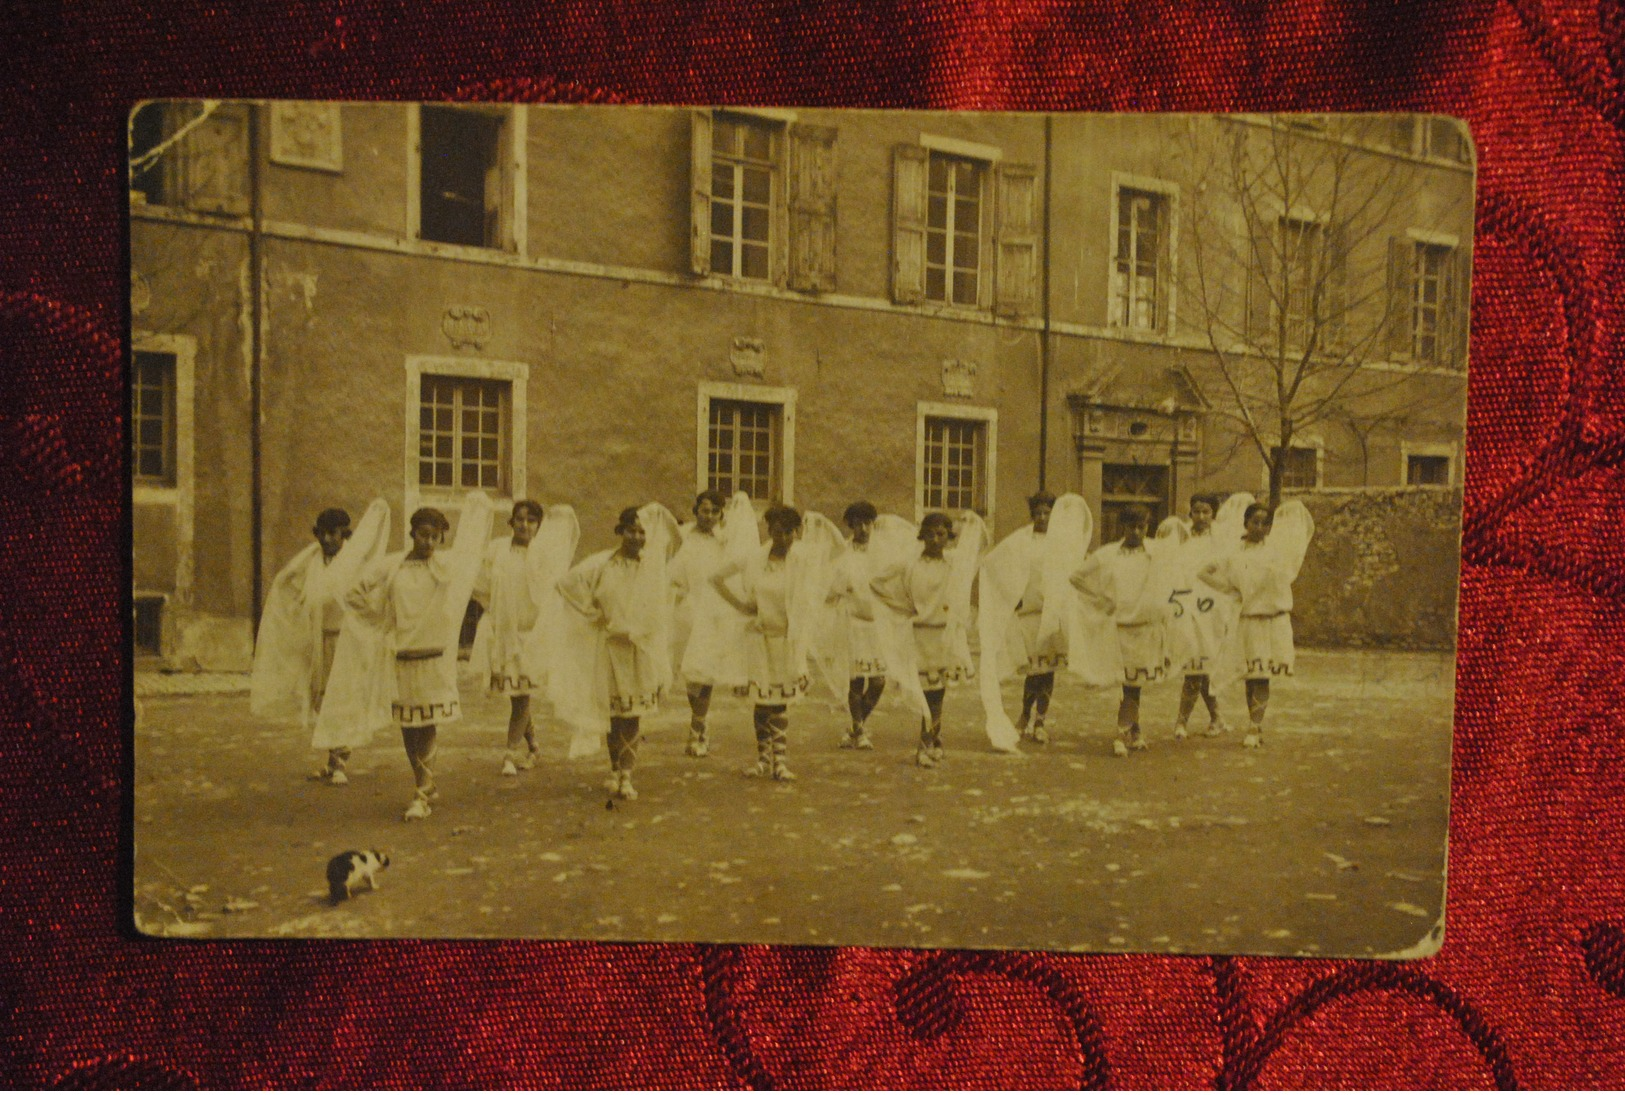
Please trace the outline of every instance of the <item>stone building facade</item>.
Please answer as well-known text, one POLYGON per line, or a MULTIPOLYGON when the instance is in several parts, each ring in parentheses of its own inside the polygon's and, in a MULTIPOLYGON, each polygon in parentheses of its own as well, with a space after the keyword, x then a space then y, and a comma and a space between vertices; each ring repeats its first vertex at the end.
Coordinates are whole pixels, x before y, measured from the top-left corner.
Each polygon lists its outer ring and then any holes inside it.
MULTIPOLYGON (((684 514, 697 490, 713 485, 836 515, 857 497, 911 518, 931 509, 980 508, 1001 535, 1026 522, 1024 497, 1037 487, 1080 491, 1100 514, 1134 502, 1177 513, 1196 489, 1260 491, 1262 460, 1228 422, 1203 321, 1181 302, 1189 244, 1184 216, 1204 201, 1166 118, 1119 116, 464 105, 148 103, 132 114, 132 505, 136 652, 174 667, 242 668, 250 655, 252 623, 269 577, 307 541, 318 510, 388 500, 400 544, 404 515, 427 503, 453 510, 466 487, 576 506, 587 550, 608 545, 618 509, 655 498, 684 514)), ((1361 368, 1393 379, 1379 397, 1398 408, 1440 408, 1385 432, 1381 414, 1349 431, 1300 436, 1292 488, 1460 486, 1464 370, 1454 351, 1428 350, 1434 361, 1387 351, 1361 368)), ((1471 155, 1423 118, 1360 154, 1387 163, 1407 198, 1389 236, 1464 264, 1471 245, 1471 155)), ((1428 304, 1409 283, 1389 290, 1431 330, 1464 331, 1465 278, 1446 305, 1428 304)), ((1274 120, 1182 119, 1197 132, 1273 132, 1274 120)), ((1304 130, 1305 145, 1338 143, 1335 132, 1304 130)))

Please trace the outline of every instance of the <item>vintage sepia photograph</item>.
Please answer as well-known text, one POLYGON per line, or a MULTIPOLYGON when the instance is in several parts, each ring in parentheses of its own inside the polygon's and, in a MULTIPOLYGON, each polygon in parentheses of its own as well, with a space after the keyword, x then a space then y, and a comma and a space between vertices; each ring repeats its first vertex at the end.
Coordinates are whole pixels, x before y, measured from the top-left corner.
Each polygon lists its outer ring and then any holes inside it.
POLYGON ((1429 115, 1208 115, 179 100, 141 103, 129 116, 133 927, 154 937, 580 939, 1413 959, 1443 942, 1475 183, 1473 143, 1459 120, 1429 115))

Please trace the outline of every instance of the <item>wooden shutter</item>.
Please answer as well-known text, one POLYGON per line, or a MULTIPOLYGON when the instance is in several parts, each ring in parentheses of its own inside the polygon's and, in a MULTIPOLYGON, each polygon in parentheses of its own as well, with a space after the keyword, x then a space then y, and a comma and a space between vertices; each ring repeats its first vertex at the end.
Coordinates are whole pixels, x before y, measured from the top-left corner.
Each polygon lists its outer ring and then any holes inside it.
POLYGON ((1011 316, 1031 314, 1036 309, 1037 283, 1036 168, 1030 165, 1002 163, 995 165, 995 311, 1001 315, 1011 316))
POLYGON ((1348 257, 1346 226, 1340 222, 1326 225, 1327 266, 1322 307, 1324 320, 1322 346, 1323 350, 1339 350, 1345 346, 1349 328, 1348 257))
POLYGON ((709 110, 691 111, 691 268, 693 273, 703 275, 710 274, 711 236, 712 116, 709 110))
POLYGON ((832 127, 795 124, 788 127, 789 155, 789 287, 796 290, 829 292, 835 289, 836 164, 835 142, 837 130, 832 127))
POLYGON ((1259 229, 1270 234, 1261 241, 1256 235, 1251 242, 1251 258, 1246 273, 1245 316, 1248 340, 1256 347, 1273 345, 1274 295, 1272 287, 1274 281, 1273 260, 1281 231, 1278 222, 1269 221, 1259 229))
POLYGON ((929 154, 926 149, 916 145, 900 144, 894 147, 893 260, 893 298, 896 303, 915 304, 923 302, 925 286, 925 244, 926 234, 929 154))
POLYGON ((1415 245, 1409 238, 1395 236, 1389 240, 1388 271, 1388 283, 1387 346, 1390 359, 1409 360, 1412 352, 1412 341, 1415 245))
POLYGON ((175 150, 181 154, 187 206, 196 211, 243 216, 249 213, 248 180, 248 104, 223 104, 178 142, 175 150))

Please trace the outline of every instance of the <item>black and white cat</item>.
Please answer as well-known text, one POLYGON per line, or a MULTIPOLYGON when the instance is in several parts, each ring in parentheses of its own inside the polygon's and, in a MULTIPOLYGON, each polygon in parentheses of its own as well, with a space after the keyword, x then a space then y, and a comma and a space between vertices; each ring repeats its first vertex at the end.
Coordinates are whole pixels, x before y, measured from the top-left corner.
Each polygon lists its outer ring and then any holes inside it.
POLYGON ((353 895, 362 882, 366 882, 369 889, 376 890, 378 884, 377 873, 390 865, 388 854, 375 850, 362 851, 347 851, 334 856, 328 862, 326 872, 331 903, 336 905, 353 895))

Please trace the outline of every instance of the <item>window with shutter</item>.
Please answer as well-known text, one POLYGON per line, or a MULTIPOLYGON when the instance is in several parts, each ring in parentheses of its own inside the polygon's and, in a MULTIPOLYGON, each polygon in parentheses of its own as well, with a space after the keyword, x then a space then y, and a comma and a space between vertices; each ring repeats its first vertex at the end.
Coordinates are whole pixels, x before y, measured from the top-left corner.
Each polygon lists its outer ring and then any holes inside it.
POLYGON ((516 187, 510 150, 516 138, 509 112, 468 107, 424 105, 418 108, 417 153, 417 234, 422 240, 473 247, 517 250, 517 224, 522 212, 514 208, 516 187))
POLYGON ((1038 293, 1037 171, 1033 166, 1001 163, 995 166, 996 198, 994 226, 996 267, 995 278, 995 306, 998 314, 1012 316, 1032 314, 1036 309, 1038 293))
POLYGON ((1169 197, 1165 194, 1123 187, 1118 190, 1117 225, 1110 292, 1110 324, 1116 327, 1152 331, 1164 329, 1168 273, 1169 197))
POLYGON ((893 196, 893 299, 900 304, 918 304, 925 299, 928 152, 919 146, 905 144, 894 147, 893 196))
POLYGON ((789 225, 789 287, 797 290, 830 292, 835 288, 836 155, 835 148, 836 130, 831 127, 797 124, 789 127, 790 164, 789 225))

